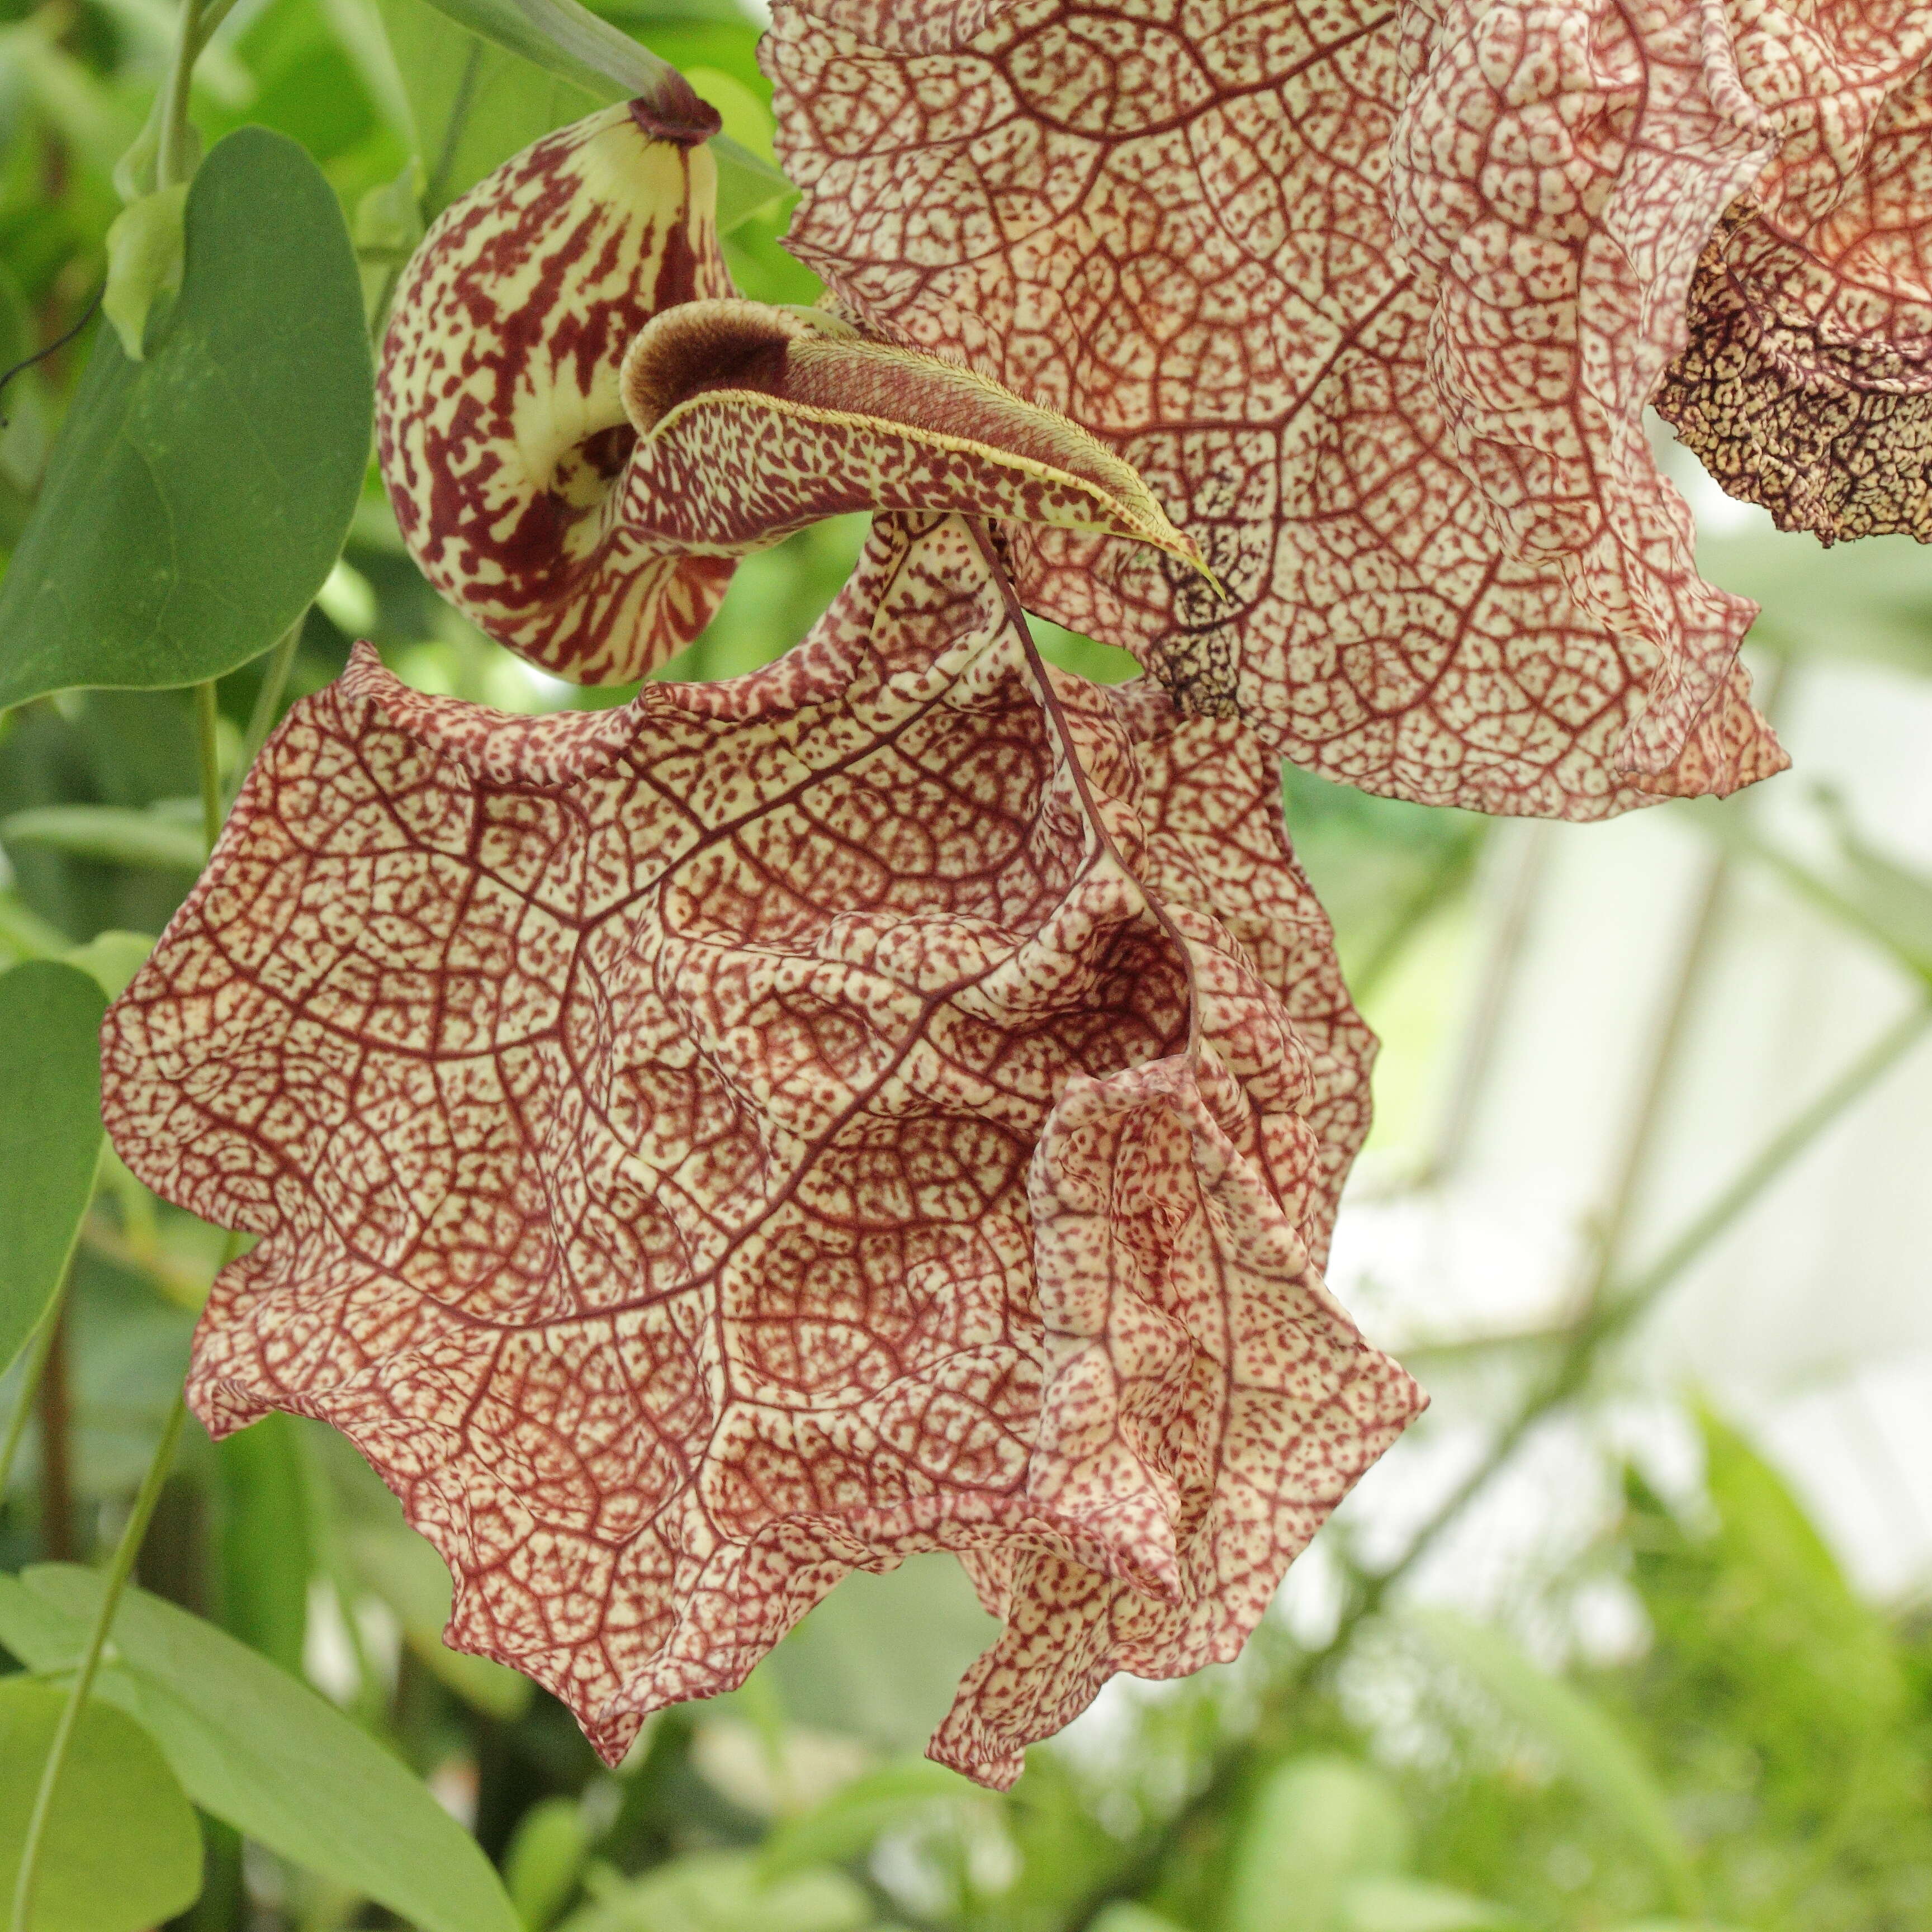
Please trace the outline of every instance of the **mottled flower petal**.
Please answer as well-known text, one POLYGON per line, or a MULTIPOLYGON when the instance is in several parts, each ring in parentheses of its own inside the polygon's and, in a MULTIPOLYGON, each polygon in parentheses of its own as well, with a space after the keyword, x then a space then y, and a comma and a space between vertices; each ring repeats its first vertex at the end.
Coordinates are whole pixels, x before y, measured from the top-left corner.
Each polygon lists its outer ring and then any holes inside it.
POLYGON ((1779 153, 1706 249, 1691 292, 1689 340, 1658 390, 1655 404, 1727 490, 1768 507, 1782 528, 1809 530, 1825 540, 1896 532, 1932 540, 1932 16, 1913 0, 1847 0, 1773 8, 1731 0, 1738 64, 1744 83, 1778 135, 1779 153))
POLYGON ((654 314, 676 304, 733 293, 715 232, 716 166, 701 139, 619 104, 558 131, 518 154, 442 213, 399 283, 378 374, 376 430, 382 471, 403 536, 430 580, 492 634, 556 674, 585 682, 625 677, 634 663, 664 659, 704 627, 722 597, 732 565, 718 556, 686 558, 632 539, 610 512, 632 436, 619 398, 624 350, 654 314))
POLYGON ((867 0, 783 0, 767 46, 786 165, 806 191, 790 238, 853 312, 896 339, 960 360, 1091 428, 1135 465, 1233 595, 1223 606, 1157 557, 1093 538, 1020 532, 1013 553, 1030 608, 1135 650, 1190 711, 1242 715, 1297 762, 1368 788, 1493 811, 1598 817, 1660 791, 1729 790, 1782 766, 1733 661, 1752 607, 1701 583, 1691 566, 1688 516, 1649 462, 1640 421, 1648 390, 1681 340, 1684 287, 1711 226, 1772 151, 1774 136, 1735 80, 1715 9, 1691 0, 1341 3, 1312 10, 1226 0, 1124 14, 1070 0, 958 6, 867 0))
POLYGON ((551 671, 581 682, 628 682, 662 664, 710 620, 738 557, 826 517, 862 508, 953 511, 1111 535, 1153 544, 1197 573, 1200 560, 1130 467, 1085 430, 932 357, 860 340, 831 316, 733 299, 714 232, 715 169, 700 140, 622 106, 568 127, 514 158, 442 216, 402 278, 379 381, 378 435, 383 470, 404 537, 428 578, 492 634, 551 671))
POLYGON ((844 1573, 935 1548, 962 1552, 1009 1622, 934 1744, 946 1760, 998 1783, 1116 1666, 1163 1676, 1233 1652, 1314 1526, 1420 1403, 1408 1379, 1361 1341, 1312 1272, 1366 1113, 1370 1040, 1342 992, 1326 926, 1286 851, 1270 763, 1240 725, 1180 719, 1154 690, 1112 693, 1038 668, 977 533, 958 518, 881 518, 856 576, 810 640, 766 671, 718 686, 653 685, 622 710, 520 719, 407 692, 363 652, 342 681, 296 707, 250 776, 208 871, 106 1023, 104 1107, 123 1158, 164 1197, 263 1238, 218 1280, 196 1337, 191 1399, 217 1435, 277 1407, 328 1419, 358 1442, 455 1574, 453 1642, 509 1661, 556 1690, 614 1760, 656 1706, 728 1688, 844 1573))

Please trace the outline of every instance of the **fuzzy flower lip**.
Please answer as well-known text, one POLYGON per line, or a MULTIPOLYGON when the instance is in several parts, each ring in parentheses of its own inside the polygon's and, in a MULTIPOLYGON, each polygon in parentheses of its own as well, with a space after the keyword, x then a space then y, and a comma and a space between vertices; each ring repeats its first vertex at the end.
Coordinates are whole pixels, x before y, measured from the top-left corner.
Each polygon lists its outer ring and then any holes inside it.
POLYGON ((1370 1038, 1342 992, 1327 926, 1286 849, 1273 766, 1238 724, 1182 718, 1145 687, 1111 693, 1042 670, 1016 623, 983 538, 956 515, 881 518, 856 576, 807 645, 754 676, 717 685, 652 685, 622 711, 520 719, 407 691, 362 650, 343 681, 296 706, 249 778, 209 870, 106 1023, 105 1108, 123 1157, 164 1196, 263 1238, 218 1284, 196 1337, 191 1400, 218 1435, 276 1407, 326 1419, 354 1438, 452 1567, 454 1643, 514 1664, 556 1690, 614 1761, 652 1708, 729 1688, 846 1571, 953 1550, 1006 1631, 968 1676, 933 1754, 995 1785, 1120 1669, 1170 1676, 1236 1654, 1293 1555, 1421 1402, 1410 1378, 1364 1342, 1316 1274, 1342 1174, 1366 1126, 1370 1038))
POLYGON ((626 351, 620 379, 622 406, 638 437, 624 516, 630 529, 662 530, 665 541, 694 550, 770 541, 826 516, 853 511, 941 510, 1103 534, 1157 548, 1199 572, 1205 570, 1192 542, 1174 528, 1138 474, 1084 429, 1017 399, 993 383, 928 357, 861 338, 830 317, 736 298, 685 303, 652 319, 626 351))
POLYGON ((950 510, 1150 544, 1198 574, 1202 562, 1129 465, 1085 430, 971 373, 920 352, 858 339, 832 320, 737 298, 719 254, 712 212, 716 177, 695 110, 679 121, 662 104, 613 108, 544 140, 444 214, 404 274, 387 338, 379 388, 379 445, 400 529, 427 574, 486 630, 551 672, 588 683, 640 678, 694 637, 714 612, 737 558, 824 517, 853 511, 950 510))
POLYGON ((1596 0, 1353 0, 1310 11, 1218 0, 1135 19, 1078 0, 958 7, 871 0, 781 0, 761 55, 775 83, 780 157, 805 192, 789 242, 869 328, 974 367, 1092 428, 1139 470, 1232 593, 1217 610, 1153 559, 1060 532, 1018 532, 1012 551, 1028 608, 1134 651, 1189 709, 1244 716, 1290 759, 1368 789, 1492 811, 1597 818, 1662 794, 1726 791, 1781 768, 1784 756, 1748 704, 1735 652, 1754 610, 1697 577, 1688 513, 1650 459, 1642 411, 1654 392, 1729 487, 1772 477, 1795 508, 1811 454, 1850 458, 1810 488, 1874 506, 1849 531, 1924 521, 1928 440, 1916 424, 1928 342, 1926 22, 1898 0, 1807 6, 1596 0))

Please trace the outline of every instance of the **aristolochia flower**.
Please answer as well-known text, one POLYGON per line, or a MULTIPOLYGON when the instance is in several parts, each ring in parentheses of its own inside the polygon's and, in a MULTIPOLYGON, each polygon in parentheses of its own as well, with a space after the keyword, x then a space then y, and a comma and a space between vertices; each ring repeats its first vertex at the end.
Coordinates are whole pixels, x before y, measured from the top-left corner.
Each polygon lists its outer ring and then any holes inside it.
POLYGON ((1370 1040, 1340 984, 1327 925, 1288 855, 1271 763, 1235 722, 1184 720, 1150 687, 1106 692, 1040 665, 982 518, 1106 532, 1192 556, 1136 475, 1082 430, 936 360, 716 292, 700 148, 619 109, 542 141, 443 218, 406 278, 383 360, 382 446, 400 520, 431 576, 497 633, 557 669, 634 675, 702 624, 732 556, 833 510, 884 508, 860 568, 811 640, 770 670, 720 686, 653 685, 622 710, 524 721, 409 692, 364 652, 337 686, 296 706, 250 776, 207 874, 109 1022, 106 1108, 122 1155, 162 1195, 263 1239, 218 1282, 198 1336, 190 1392, 217 1433, 281 1407, 341 1426, 393 1485, 457 1579, 452 1641, 514 1664, 558 1691, 614 1760, 657 1705, 729 1688, 842 1574, 935 1548, 958 1551, 1006 1633, 968 1678, 934 1754, 997 1784, 1120 1667, 1166 1676, 1234 1654, 1313 1528, 1420 1405, 1410 1379, 1361 1341, 1317 1275, 1342 1175, 1366 1124, 1370 1040))
POLYGON ((1330 1300, 1318 1277, 1340 1182, 1366 1126, 1371 1048, 1286 838, 1269 744, 1330 772, 1414 797, 1581 816, 1750 779, 1780 760, 1732 660, 1749 608, 1697 579, 1683 508, 1651 466, 1639 417, 1654 388, 1725 470, 1847 530, 1922 517, 1912 357, 1922 348, 1916 208, 1918 30, 1808 25, 1747 1, 1357 8, 910 6, 790 0, 772 44, 788 154, 808 191, 796 236, 845 314, 776 309, 734 297, 712 229, 708 110, 677 88, 539 141, 442 217, 406 274, 382 358, 380 449, 400 526, 430 578, 497 638, 580 681, 642 676, 703 628, 736 556, 836 512, 877 513, 859 570, 808 641, 767 670, 718 686, 652 685, 621 710, 519 719, 408 692, 364 647, 338 684, 296 706, 250 777, 208 872, 106 1024, 105 1107, 122 1156, 158 1193, 261 1241, 218 1282, 196 1339, 191 1397, 217 1434, 277 1408, 328 1419, 356 1441, 452 1568, 452 1639, 550 1684, 614 1759, 656 1706, 728 1688, 845 1572, 954 1550, 1004 1626, 933 1742, 936 1756, 997 1784, 1119 1668, 1159 1677, 1235 1654, 1297 1550, 1421 1401, 1330 1300), (1040 664, 1020 602, 1137 650, 1162 680, 1105 692, 1040 664), (1822 422, 1792 397, 1884 376, 1822 422), (1820 440, 1857 458, 1856 481, 1809 478, 1820 440))
POLYGON ((1725 791, 1780 767, 1783 755, 1745 700, 1735 651, 1754 610, 1697 578, 1686 511, 1651 460, 1641 415, 1652 393, 1724 480, 1825 533, 1926 526, 1929 207, 1926 10, 1901 0, 1342 0, 1316 8, 1209 0, 1121 11, 1072 0, 963 7, 881 0, 780 0, 764 56, 777 88, 782 156, 806 193, 790 244, 873 328, 978 369, 1081 422, 1134 464, 1233 596, 1226 604, 1144 553, 1058 532, 1016 536, 1017 581, 1030 608, 1135 650, 1188 710, 1243 716, 1296 762, 1369 788, 1487 810, 1596 817, 1658 792, 1725 791))

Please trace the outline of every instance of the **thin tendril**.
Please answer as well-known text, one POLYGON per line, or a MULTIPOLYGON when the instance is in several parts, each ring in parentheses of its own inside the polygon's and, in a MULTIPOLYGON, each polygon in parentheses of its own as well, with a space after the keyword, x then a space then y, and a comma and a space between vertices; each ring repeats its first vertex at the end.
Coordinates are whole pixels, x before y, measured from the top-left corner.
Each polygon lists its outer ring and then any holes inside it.
MULTIPOLYGON (((58 352, 76 338, 92 319, 104 295, 105 280, 95 290, 76 320, 68 330, 47 346, 16 362, 0 374, 0 395, 16 376, 58 352)), ((8 427, 8 418, 0 416, 0 430, 8 427)))

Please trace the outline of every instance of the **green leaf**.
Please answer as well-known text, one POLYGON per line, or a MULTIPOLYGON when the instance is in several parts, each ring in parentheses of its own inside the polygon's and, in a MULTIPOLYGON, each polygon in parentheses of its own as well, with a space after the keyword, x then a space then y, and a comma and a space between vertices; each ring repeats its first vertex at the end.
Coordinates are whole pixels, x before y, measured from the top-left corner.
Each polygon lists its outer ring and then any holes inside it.
POLYGON ((188 184, 180 182, 140 197, 128 206, 110 226, 106 238, 108 270, 101 300, 101 311, 114 327, 124 354, 131 362, 143 361, 148 322, 159 297, 178 290, 184 257, 184 216, 188 184))
POLYGON ((35 508, 0 590, 0 708, 76 685, 154 688, 193 682, 226 672, 267 649, 306 608, 335 560, 352 514, 370 451, 374 382, 356 264, 334 194, 315 164, 293 142, 260 128, 243 128, 216 146, 188 192, 183 285, 166 319, 150 325, 146 361, 131 364, 110 332, 100 332, 35 508))
POLYGON ((1697 1884, 1688 1850, 1671 1817, 1666 1793, 1636 1748, 1605 1712, 1577 1690, 1538 1668, 1505 1634, 1444 1610, 1415 1612, 1412 1621, 1440 1654, 1474 1681, 1508 1716, 1551 1753, 1570 1780, 1596 1802, 1645 1850, 1678 1910, 1694 1916, 1699 1907, 1697 1884))
POLYGON ((98 1033, 106 1000, 98 982, 74 966, 50 961, 29 961, 0 974, 0 1372, 10 1365, 38 1326, 60 1284, 88 1204, 101 1146, 98 1033))
POLYGON ((356 1573, 395 1612, 412 1654, 453 1692, 481 1712, 507 1723, 527 1710, 536 1689, 531 1680, 514 1670, 488 1659, 449 1649, 441 1640, 451 1612, 452 1588, 448 1570, 427 1539, 399 1522, 358 1531, 351 1539, 350 1550, 356 1573))
POLYGON ((220 1506, 219 1560, 222 1586, 222 1621, 230 1633, 296 1677, 302 1674, 306 1631, 308 1587, 314 1563, 308 1518, 308 1484, 293 1420, 284 1414, 272 1414, 214 1444, 220 1506))
POLYGON ((1345 1888, 1341 1921, 1347 1932, 1505 1932, 1521 1923, 1520 1916, 1506 1906, 1444 1886, 1407 1877, 1386 1876, 1357 1880, 1345 1888))
POLYGON ((154 937, 146 933, 110 928, 79 946, 63 949, 60 956, 68 964, 88 974, 100 987, 109 1000, 117 998, 154 949, 154 937))
MULTIPOLYGON (((202 1887, 202 1834, 191 1808, 157 1744, 130 1717, 109 1705, 92 1701, 82 1708, 63 1763, 37 1865, 29 1932, 140 1932, 177 1914, 193 1902, 202 1887)), ((51 1741, 67 1697, 66 1690, 14 1678, 0 1682, 0 1900, 13 1898, 22 1842, 51 1741)))
MULTIPOLYGON (((670 70, 668 63, 573 0, 430 0, 430 4, 481 39, 520 56, 600 103, 652 93, 670 70)), ((794 191, 776 166, 722 134, 710 142, 718 176, 718 226, 721 234, 794 191)), ((399 62, 406 76, 410 62, 398 49, 399 62)))
POLYGON ((530 1807, 519 1822, 504 1854, 506 1886, 528 1932, 544 1932, 572 1897, 590 1850, 590 1838, 578 1803, 573 1799, 554 1796, 530 1807))
POLYGON ((752 1860, 742 1853, 718 1852, 690 1855, 658 1868, 637 1882, 611 1886, 600 1899, 566 1921, 562 1932, 860 1932, 874 1917, 863 1891, 842 1873, 820 1870, 789 1875, 767 1883, 760 1880, 752 1860))
MULTIPOLYGON (((428 1932, 522 1932, 514 1912, 482 1851, 399 1761, 304 1684, 213 1626, 136 1588, 125 1594, 112 1630, 118 1668, 103 1674, 99 1695, 124 1702, 153 1735, 193 1802, 270 1850, 382 1905, 428 1932)), ((100 1604, 100 1579, 74 1565, 42 1565, 0 1582, 0 1638, 37 1670, 71 1665, 100 1604), (49 1610, 62 1617, 64 1641, 61 1653, 50 1652, 49 1610)))
POLYGON ((142 810, 89 804, 46 806, 14 813, 0 823, 0 836, 11 843, 34 845, 106 863, 199 873, 206 857, 199 804, 193 804, 191 814, 172 809, 172 801, 142 810))
POLYGON ((1226 1916, 1228 1932, 1340 1932, 1344 1898, 1349 1886, 1364 1878, 1397 1874, 1409 1860, 1410 1831, 1399 1798, 1387 1778, 1358 1762, 1335 1756, 1310 1756, 1289 1761, 1272 1770, 1257 1792, 1234 1846, 1226 1916))
POLYGON ((1106 1908, 1093 1922, 1093 1932, 1183 1932, 1176 1922, 1136 1902, 1118 1901, 1106 1908))
POLYGON ((806 1814, 783 1823, 766 1838, 759 1852, 759 1869, 768 1877, 815 1866, 840 1864, 867 1850, 886 1832, 929 1816, 937 1810, 982 1798, 972 1785, 957 1774, 930 1762, 915 1761, 868 1773, 847 1784, 806 1814))

